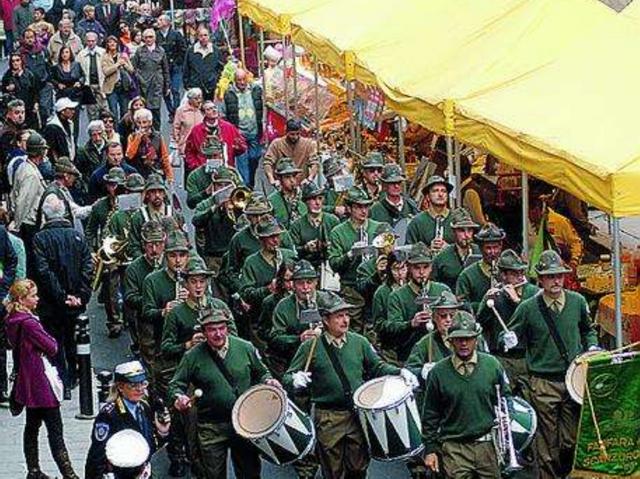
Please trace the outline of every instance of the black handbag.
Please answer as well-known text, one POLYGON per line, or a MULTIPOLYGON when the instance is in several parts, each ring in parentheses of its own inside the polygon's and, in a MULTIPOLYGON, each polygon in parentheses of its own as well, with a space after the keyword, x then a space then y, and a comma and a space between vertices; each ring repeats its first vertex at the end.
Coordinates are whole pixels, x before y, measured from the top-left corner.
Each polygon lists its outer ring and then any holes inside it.
POLYGON ((96 105, 97 101, 94 94, 89 85, 83 85, 80 89, 80 103, 83 105, 96 105))

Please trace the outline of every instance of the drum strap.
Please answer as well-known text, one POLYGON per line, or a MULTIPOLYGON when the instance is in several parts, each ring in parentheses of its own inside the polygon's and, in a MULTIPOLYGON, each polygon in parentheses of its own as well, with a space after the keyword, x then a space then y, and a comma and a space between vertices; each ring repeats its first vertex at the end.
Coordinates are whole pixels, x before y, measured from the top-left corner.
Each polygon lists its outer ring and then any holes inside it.
POLYGON ((341 383, 346 402, 349 404, 352 404, 352 395, 351 386, 348 380, 334 348, 330 345, 326 337, 322 334, 322 342, 325 349, 332 365, 341 383))
POLYGON ((206 347, 206 349, 219 370, 228 384, 232 390, 235 397, 237 398, 239 395, 237 385, 235 381, 226 367, 222 358, 210 347, 206 347))
POLYGON ((562 358, 565 363, 565 367, 567 367, 571 364, 566 347, 557 329, 550 309, 548 308, 543 299, 542 294, 539 294, 537 298, 538 306, 542 316, 546 323, 552 338, 562 358))

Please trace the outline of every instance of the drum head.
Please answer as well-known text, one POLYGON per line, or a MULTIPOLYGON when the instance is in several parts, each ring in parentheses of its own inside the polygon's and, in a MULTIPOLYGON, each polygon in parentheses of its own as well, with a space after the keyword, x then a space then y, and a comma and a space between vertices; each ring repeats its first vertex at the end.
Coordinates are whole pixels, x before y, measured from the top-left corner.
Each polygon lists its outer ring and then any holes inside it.
POLYGON ((537 416, 534 409, 528 402, 521 398, 517 397, 513 397, 508 401, 510 420, 511 418, 511 430, 515 449, 520 452, 527 448, 533 440, 537 427, 537 416))
POLYGON ((287 400, 285 394, 281 389, 267 385, 258 385, 248 390, 240 396, 234 405, 232 413, 232 420, 235 431, 241 436, 248 439, 253 439, 265 436, 278 427, 284 418, 287 408, 287 400))
POLYGON ((398 376, 386 376, 368 381, 358 388, 354 394, 354 404, 359 408, 369 410, 382 410, 394 407, 396 405, 402 403, 407 396, 411 393, 411 390, 406 384, 404 380, 398 376))
POLYGON ((581 405, 583 404, 583 398, 587 375, 588 367, 588 363, 587 359, 591 356, 603 354, 599 351, 592 351, 580 355, 573 360, 566 372, 565 381, 568 392, 572 399, 577 403, 581 405))

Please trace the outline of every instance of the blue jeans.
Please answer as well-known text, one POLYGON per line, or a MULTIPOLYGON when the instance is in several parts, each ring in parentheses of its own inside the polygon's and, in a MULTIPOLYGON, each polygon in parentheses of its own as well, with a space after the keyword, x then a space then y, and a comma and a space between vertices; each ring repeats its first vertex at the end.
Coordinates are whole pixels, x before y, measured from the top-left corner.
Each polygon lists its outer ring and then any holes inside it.
POLYGON ((172 65, 170 68, 170 88, 171 94, 164 97, 165 104, 170 117, 171 115, 172 118, 180 104, 181 97, 182 79, 183 72, 182 66, 176 65, 172 65))
POLYGON ((109 109, 116 119, 116 124, 122 117, 127 112, 127 108, 129 99, 126 93, 114 90, 112 93, 107 95, 107 101, 109 109))
POLYGON ((251 189, 254 187, 255 175, 262 153, 262 145, 260 144, 258 134, 250 136, 242 134, 247 142, 247 151, 241 155, 235 157, 236 168, 240 174, 246 186, 251 189))

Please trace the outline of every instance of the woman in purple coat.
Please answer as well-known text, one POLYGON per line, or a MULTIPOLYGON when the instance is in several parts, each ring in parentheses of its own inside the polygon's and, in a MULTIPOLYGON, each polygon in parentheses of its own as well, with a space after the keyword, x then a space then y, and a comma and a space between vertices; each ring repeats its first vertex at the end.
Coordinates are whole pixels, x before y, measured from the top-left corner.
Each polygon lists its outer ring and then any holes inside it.
POLYGON ((42 356, 53 360, 58 348, 56 340, 44 330, 38 317, 34 314, 39 300, 37 286, 33 281, 26 279, 15 282, 9 291, 9 296, 6 301, 7 315, 5 322, 7 338, 13 349, 14 362, 17 366, 17 375, 14 386, 15 400, 26 408, 26 423, 23 438, 23 448, 28 470, 27 479, 47 479, 50 478, 39 469, 38 438, 40 427, 44 421, 46 427, 51 453, 64 479, 78 479, 71 464, 63 436, 63 427, 59 403, 45 374, 42 356))

